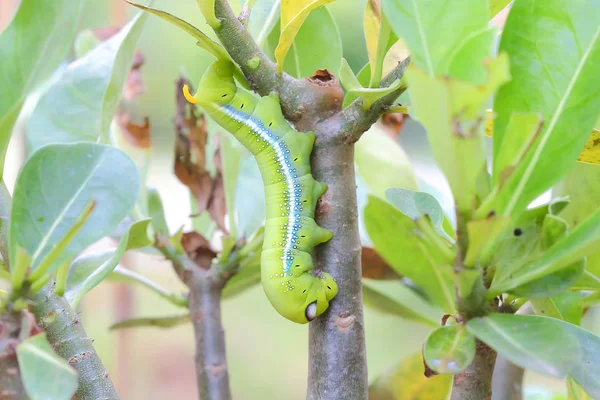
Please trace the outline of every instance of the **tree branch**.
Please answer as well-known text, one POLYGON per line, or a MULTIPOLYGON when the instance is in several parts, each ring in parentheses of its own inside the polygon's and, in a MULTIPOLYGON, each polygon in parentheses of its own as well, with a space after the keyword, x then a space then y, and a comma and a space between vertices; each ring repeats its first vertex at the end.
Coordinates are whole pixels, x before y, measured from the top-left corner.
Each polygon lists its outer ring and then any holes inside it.
POLYGON ((168 240, 156 240, 155 246, 171 263, 182 280, 189 288, 189 302, 188 306, 192 323, 194 328, 196 353, 195 358, 197 384, 200 400, 230 400, 231 396, 226 358, 226 350, 224 332, 221 319, 221 293, 229 277, 238 268, 237 258, 234 257, 233 264, 222 265, 212 258, 213 253, 200 255, 193 262, 188 255, 178 253, 168 240))
POLYGON ((497 353, 492 349, 483 343, 477 340, 475 358, 469 367, 458 374, 454 376, 451 398, 450 400, 491 400, 492 396, 492 377, 497 353))
MULTIPOLYGON (((336 79, 295 79, 286 73, 278 74, 275 65, 259 47, 246 28, 236 17, 226 0, 215 0, 215 14, 222 22, 221 28, 215 31, 222 44, 234 60, 241 68, 253 89, 263 97, 273 91, 279 93, 283 114, 287 119, 297 124, 304 119, 312 120, 315 114, 322 118, 332 115, 339 110, 344 95, 336 79)), ((311 123, 303 122, 299 126, 307 126, 311 123)))
MULTIPOLYGON (((357 99, 353 103, 331 118, 326 123, 333 123, 340 127, 336 134, 344 136, 347 142, 353 143, 359 140, 363 133, 369 129, 378 119, 381 115, 391 107, 396 99, 407 89, 405 85, 401 85, 400 88, 376 101, 367 111, 363 110, 363 103, 361 99, 357 99)), ((380 87, 388 87, 397 79, 401 79, 410 62, 410 58, 408 57, 397 65, 392 71, 382 79, 380 87)))
POLYGON ((522 389, 523 381, 525 370, 509 361, 500 355, 496 358, 492 382, 492 387, 495 400, 523 400, 522 389))
POLYGON ((32 302, 31 309, 39 326, 46 332, 48 340, 56 352, 67 361, 70 365, 76 369, 79 375, 79 385, 73 399, 91 399, 118 400, 119 397, 108 374, 92 344, 93 340, 88 337, 77 314, 70 306, 65 298, 57 296, 53 291, 54 283, 52 282, 30 297, 32 302))
POLYGON ((322 197, 317 208, 317 220, 319 225, 333 230, 334 235, 332 240, 316 248, 317 268, 321 268, 332 274, 337 281, 339 292, 327 311, 309 324, 309 367, 307 400, 334 400, 343 399, 366 400, 368 389, 364 326, 362 301, 361 246, 358 230, 358 216, 354 164, 354 145, 343 141, 336 133, 338 131, 335 125, 321 125, 318 132, 312 159, 315 178, 330 185, 327 191, 322 197))
POLYGON ((21 331, 21 315, 18 313, 13 313, 6 311, 0 315, 0 399, 13 400, 29 400, 22 382, 16 352, 16 347, 20 341, 21 331))

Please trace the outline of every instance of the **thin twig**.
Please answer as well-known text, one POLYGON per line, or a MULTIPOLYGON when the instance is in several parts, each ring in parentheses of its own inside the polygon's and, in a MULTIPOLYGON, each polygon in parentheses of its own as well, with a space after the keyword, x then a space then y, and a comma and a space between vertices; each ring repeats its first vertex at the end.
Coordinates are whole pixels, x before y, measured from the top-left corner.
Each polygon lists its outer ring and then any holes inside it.
POLYGON ((79 385, 73 399, 91 399, 118 400, 119 397, 107 372, 93 346, 93 340, 88 337, 77 314, 70 306, 65 298, 57 296, 53 291, 54 282, 52 282, 30 297, 32 303, 31 310, 34 315, 39 326, 46 332, 48 340, 56 352, 78 371, 79 379, 79 385))
POLYGON ((21 317, 19 313, 13 313, 6 311, 0 315, 0 399, 21 400, 29 400, 22 382, 18 363, 16 355, 16 348, 18 343, 21 330, 21 317))

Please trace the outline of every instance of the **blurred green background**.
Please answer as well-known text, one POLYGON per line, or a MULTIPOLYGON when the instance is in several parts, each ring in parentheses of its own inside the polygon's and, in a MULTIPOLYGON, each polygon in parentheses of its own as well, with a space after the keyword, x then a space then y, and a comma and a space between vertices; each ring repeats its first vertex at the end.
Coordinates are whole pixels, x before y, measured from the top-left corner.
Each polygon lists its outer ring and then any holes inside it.
MULTIPOLYGON (((191 324, 170 329, 144 328, 108 332, 109 326, 117 321, 134 317, 178 314, 182 311, 141 288, 105 282, 84 298, 81 308, 84 325, 106 365, 123 399, 197 399, 193 360, 194 350, 191 324)), ((247 400, 262 399, 304 399, 306 391, 308 327, 294 324, 280 317, 269 304, 259 285, 223 303, 223 320, 226 336, 230 379, 234 398, 247 400)), ((190 211, 188 191, 172 174, 174 95, 174 82, 182 72, 196 83, 212 58, 198 48, 190 37, 161 20, 151 16, 146 24, 138 47, 146 59, 142 71, 146 92, 135 100, 133 111, 138 117, 149 116, 152 125, 153 155, 148 184, 158 188, 164 201, 168 222, 172 232, 184 224, 188 229, 190 211)), ((408 355, 419 351, 428 332, 426 328, 365 308, 365 316, 369 375, 370 381, 408 355)), ((365 0, 339 0, 327 6, 337 22, 344 47, 344 56, 356 72, 367 62, 362 26, 365 0)), ((447 193, 446 187, 432 161, 424 134, 419 124, 411 121, 404 126, 400 140, 419 176, 442 193, 447 193)), ((89 0, 80 29, 122 25, 137 11, 120 0, 89 0)), ((122 264, 155 280, 176 292, 184 292, 184 288, 168 264, 158 256, 133 253, 126 256, 122 264)), ((210 33, 194 1, 155 0, 153 5, 183 18, 210 33)), ((563 390, 562 382, 531 374, 526 375, 532 399, 551 398, 546 393, 563 390)), ((9 151, 6 183, 11 189, 24 153, 23 136, 15 134, 9 151)), ((19 2, 15 0, 0 0, 0 29, 6 25, 19 2)), ((392 296, 408 298, 413 295, 394 282, 381 284, 392 296)), ((597 315, 588 314, 588 327, 600 325, 597 315)), ((112 245, 106 239, 95 247, 112 245)))

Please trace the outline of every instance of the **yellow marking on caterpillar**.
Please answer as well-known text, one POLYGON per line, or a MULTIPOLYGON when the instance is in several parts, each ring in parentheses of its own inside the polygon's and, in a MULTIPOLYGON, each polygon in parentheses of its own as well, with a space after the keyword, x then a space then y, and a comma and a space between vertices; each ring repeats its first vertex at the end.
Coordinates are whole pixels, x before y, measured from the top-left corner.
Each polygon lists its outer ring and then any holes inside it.
POLYGON ((190 90, 189 92, 189 87, 186 83, 183 87, 183 93, 185 98, 189 103, 193 104, 197 104, 197 99, 191 95, 190 90))

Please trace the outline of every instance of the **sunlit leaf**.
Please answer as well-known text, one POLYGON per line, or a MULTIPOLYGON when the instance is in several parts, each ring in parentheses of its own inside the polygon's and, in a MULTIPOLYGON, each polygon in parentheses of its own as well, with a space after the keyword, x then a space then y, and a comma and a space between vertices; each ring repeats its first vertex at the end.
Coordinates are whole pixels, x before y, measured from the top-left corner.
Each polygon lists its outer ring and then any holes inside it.
POLYGON ((31 400, 69 400, 78 388, 78 374, 65 360, 56 354, 47 339, 45 333, 42 333, 31 337, 25 340, 17 346, 17 355, 21 377, 28 395, 31 400))
POLYGON ((68 143, 84 141, 109 143, 109 133, 110 125, 122 94, 122 89, 130 70, 131 63, 136 44, 141 33, 147 14, 141 12, 118 33, 69 65, 62 73, 60 77, 47 88, 34 109, 27 126, 27 140, 30 151, 50 143, 68 143))
POLYGON ((283 69, 283 64, 286 58, 288 52, 294 41, 297 34, 310 13, 314 10, 335 0, 282 0, 281 5, 280 21, 281 25, 281 33, 278 46, 275 50, 275 55, 277 62, 277 69, 280 73, 283 69))
POLYGON ((436 305, 448 312, 454 312, 454 292, 452 288, 453 271, 450 265, 446 265, 440 258, 441 256, 432 250, 432 246, 417 230, 414 221, 404 215, 384 201, 369 195, 369 200, 364 212, 367 231, 378 253, 401 275, 410 279, 424 291, 436 305))
POLYGON ((13 126, 17 118, 25 98, 32 90, 52 73, 65 56, 70 47, 77 28, 77 22, 84 6, 85 2, 81 1, 75 3, 69 0, 22 0, 19 8, 11 24, 2 31, 0 38, 0 85, 2 92, 0 99, 0 178, 3 171, 6 150, 11 136, 13 126))
POLYGON ((450 391, 452 384, 452 376, 444 374, 430 377, 426 377, 424 373, 423 359, 420 352, 408 357, 376 378, 374 382, 369 386, 369 400, 431 400, 446 399, 450 391))
POLYGON ((600 106, 599 88, 593 85, 597 75, 597 66, 600 61, 600 28, 593 22, 600 17, 600 1, 568 2, 553 0, 545 2, 543 7, 532 7, 528 0, 515 0, 505 24, 499 51, 508 53, 511 60, 511 82, 500 89, 494 101, 494 111, 497 115, 494 121, 494 154, 497 155, 504 138, 510 116, 515 112, 534 112, 541 113, 544 123, 542 130, 525 158, 482 213, 487 213, 490 208, 503 215, 517 215, 525 209, 529 203, 559 181, 572 167, 588 139, 598 117, 600 106), (541 29, 549 33, 542 36, 537 35, 541 29))
POLYGON ((215 0, 197 0, 200 9, 207 22, 211 28, 215 29, 219 29, 221 25, 221 21, 215 16, 215 0))
POLYGON ((40 263, 67 232, 83 209, 91 200, 95 200, 95 207, 88 222, 82 227, 75 238, 53 264, 54 269, 99 239, 109 234, 123 219, 134 205, 138 192, 139 185, 136 168, 132 161, 121 151, 112 147, 88 143, 77 143, 68 145, 48 145, 35 152, 28 160, 20 172, 15 187, 10 222, 10 258, 15 259, 18 247, 25 249, 32 259, 32 271, 36 269, 40 263))

